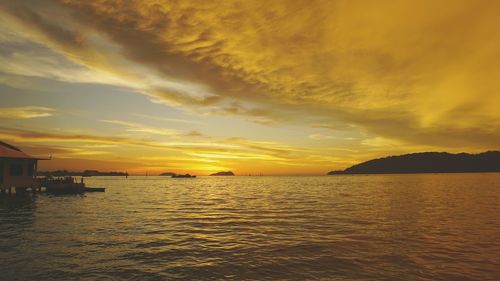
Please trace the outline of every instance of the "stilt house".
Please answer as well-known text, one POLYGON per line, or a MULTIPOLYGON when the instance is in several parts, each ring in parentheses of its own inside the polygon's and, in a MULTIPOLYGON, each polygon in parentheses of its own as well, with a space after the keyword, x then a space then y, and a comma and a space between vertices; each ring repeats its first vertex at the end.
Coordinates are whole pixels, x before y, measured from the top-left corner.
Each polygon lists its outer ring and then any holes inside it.
POLYGON ((38 160, 48 160, 45 159, 33 157, 25 153, 18 148, 4 142, 0 141, 0 191, 4 191, 13 187, 22 188, 33 188, 36 182, 37 164, 38 160))

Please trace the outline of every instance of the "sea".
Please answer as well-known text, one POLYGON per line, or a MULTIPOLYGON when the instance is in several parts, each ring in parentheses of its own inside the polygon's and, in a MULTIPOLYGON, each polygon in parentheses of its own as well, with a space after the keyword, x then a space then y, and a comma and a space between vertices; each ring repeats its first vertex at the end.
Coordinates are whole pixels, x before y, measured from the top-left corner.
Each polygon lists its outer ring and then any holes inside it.
POLYGON ((193 179, 175 179, 167 177, 94 177, 86 179, 87 186, 106 188, 106 192, 59 196, 45 194, 6 196, 0 197, 0 280, 500 280, 500 173, 471 173, 465 174, 346 175, 332 176, 264 176, 200 177, 193 179))

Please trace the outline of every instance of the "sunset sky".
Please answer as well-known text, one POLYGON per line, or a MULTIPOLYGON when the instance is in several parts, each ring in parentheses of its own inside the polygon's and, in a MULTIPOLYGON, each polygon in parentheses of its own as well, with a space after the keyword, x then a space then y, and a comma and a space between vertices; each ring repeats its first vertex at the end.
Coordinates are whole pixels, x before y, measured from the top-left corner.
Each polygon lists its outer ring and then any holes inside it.
POLYGON ((28 153, 41 156, 53 155, 53 160, 41 163, 41 170, 67 169, 74 170, 92 169, 126 171, 134 174, 172 172, 202 175, 230 169, 237 174, 321 174, 376 157, 422 151, 477 152, 500 149, 500 1, 426 1, 298 1, 164 1, 156 0, 98 1, 0 0, 0 139, 23 148, 28 153))

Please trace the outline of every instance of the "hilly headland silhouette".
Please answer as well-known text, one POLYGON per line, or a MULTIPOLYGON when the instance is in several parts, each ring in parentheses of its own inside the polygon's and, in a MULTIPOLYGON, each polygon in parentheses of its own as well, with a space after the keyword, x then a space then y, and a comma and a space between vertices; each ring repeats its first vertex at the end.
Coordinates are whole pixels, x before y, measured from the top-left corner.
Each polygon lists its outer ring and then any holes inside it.
POLYGON ((222 171, 220 172, 215 173, 209 175, 211 176, 235 176, 235 174, 231 171, 222 171))
POLYGON ((173 172, 165 172, 158 175, 161 176, 167 176, 169 177, 174 176, 177 174, 173 172))
POLYGON ((413 173, 450 173, 473 172, 500 172, 500 151, 489 151, 476 154, 461 153, 455 154, 443 152, 426 152, 401 155, 375 159, 360 163, 343 170, 333 171, 329 172, 328 175, 363 174, 390 174, 413 173))

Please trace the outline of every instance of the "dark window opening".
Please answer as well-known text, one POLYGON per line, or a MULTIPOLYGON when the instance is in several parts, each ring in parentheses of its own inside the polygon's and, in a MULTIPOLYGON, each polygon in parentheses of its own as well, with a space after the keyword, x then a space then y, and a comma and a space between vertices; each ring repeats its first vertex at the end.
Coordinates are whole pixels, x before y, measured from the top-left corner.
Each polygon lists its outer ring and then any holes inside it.
POLYGON ((0 186, 3 182, 4 176, 4 167, 3 163, 0 163, 0 186))
POLYGON ((21 164, 11 164, 10 167, 10 175, 13 176, 22 176, 23 174, 23 165, 21 164))
POLYGON ((30 163, 32 164, 28 164, 27 167, 27 175, 29 176, 33 176, 34 174, 34 164, 30 163))

